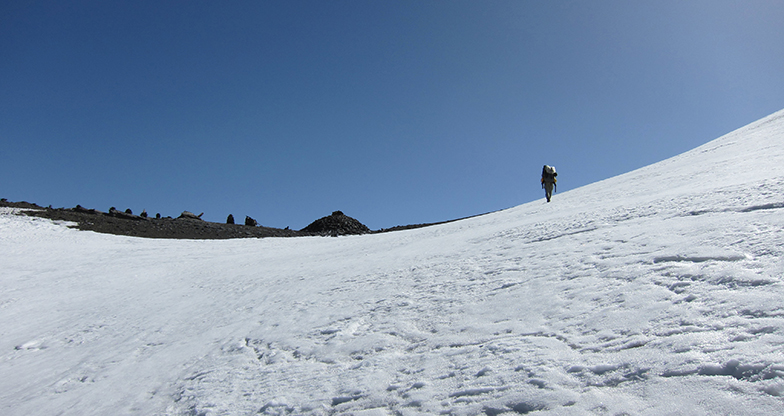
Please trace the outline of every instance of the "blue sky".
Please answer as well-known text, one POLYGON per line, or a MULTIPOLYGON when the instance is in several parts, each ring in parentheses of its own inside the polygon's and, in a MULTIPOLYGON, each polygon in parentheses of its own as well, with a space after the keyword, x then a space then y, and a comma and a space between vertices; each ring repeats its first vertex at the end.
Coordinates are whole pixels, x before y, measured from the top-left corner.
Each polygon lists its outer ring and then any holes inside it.
POLYGON ((300 228, 338 209, 375 229, 471 216, 545 198, 538 182, 543 163, 558 167, 560 192, 575 188, 677 155, 784 107, 784 1, 659 1, 646 2, 606 1, 11 1, 0 2, 0 197, 62 207, 116 208, 175 216, 185 210, 202 213, 208 221, 224 221, 229 212, 241 220, 247 214, 266 226, 300 228))

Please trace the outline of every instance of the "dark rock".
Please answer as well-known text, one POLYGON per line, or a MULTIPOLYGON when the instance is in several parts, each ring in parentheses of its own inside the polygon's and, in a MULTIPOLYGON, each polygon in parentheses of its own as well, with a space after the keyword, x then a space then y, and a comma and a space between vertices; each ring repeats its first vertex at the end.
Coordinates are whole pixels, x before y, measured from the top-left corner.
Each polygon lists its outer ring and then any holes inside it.
POLYGON ((334 211, 332 215, 318 219, 300 231, 321 235, 329 235, 333 236, 353 234, 362 234, 371 233, 370 229, 355 219, 345 215, 340 211, 334 211))
POLYGON ((141 220, 141 218, 132 214, 128 213, 129 209, 124 212, 118 210, 114 207, 110 207, 108 214, 111 216, 119 218, 129 219, 136 220, 141 220))
POLYGON ((232 214, 229 214, 226 221, 227 224, 235 224, 235 222, 234 218, 232 214))
POLYGON ((198 215, 188 211, 183 211, 181 215, 177 218, 180 219, 187 219, 198 220, 202 220, 201 217, 204 214, 202 213, 198 215))
MULTIPOLYGON (((240 227, 219 223, 214 223, 202 220, 197 221, 177 220, 169 216, 163 218, 159 212, 154 218, 145 218, 119 211, 113 206, 108 214, 94 209, 86 209, 82 207, 47 209, 34 203, 24 201, 18 202, 11 202, 6 199, 0 199, 0 206, 23 209, 16 214, 46 218, 57 221, 65 221, 78 224, 70 227, 102 233, 150 238, 185 239, 221 239, 244 238, 286 237, 313 235, 337 235, 345 234, 353 228, 361 233, 366 232, 367 227, 338 211, 333 212, 332 216, 323 218, 305 228, 309 230, 318 230, 317 224, 327 224, 323 231, 300 231, 260 226, 251 218, 257 226, 251 227, 240 227), (334 219, 346 223, 343 227, 330 226, 334 219)), ((424 227, 451 221, 445 221, 440 223, 420 224, 394 227, 382 230, 386 232, 424 227)))
POLYGON ((16 208, 35 209, 43 209, 42 207, 36 204, 25 201, 15 202, 11 202, 4 198, 0 202, 0 206, 16 208))
POLYGON ((47 209, 32 203, 0 201, 0 207, 25 208, 16 214, 47 218, 57 221, 66 221, 77 225, 67 225, 79 229, 111 234, 151 238, 191 239, 220 239, 243 238, 282 237, 302 236, 307 234, 292 230, 285 230, 261 226, 255 227, 240 227, 219 223, 214 223, 202 220, 187 220, 167 218, 144 218, 113 209, 113 215, 95 210, 89 210, 82 207, 76 208, 63 208, 47 209))
POLYGON ((127 214, 131 214, 132 215, 133 213, 131 209, 129 208, 125 210, 126 215, 127 214))
POLYGON ((80 205, 76 205, 72 210, 79 213, 94 214, 98 214, 98 211, 94 209, 89 209, 85 208, 80 205))

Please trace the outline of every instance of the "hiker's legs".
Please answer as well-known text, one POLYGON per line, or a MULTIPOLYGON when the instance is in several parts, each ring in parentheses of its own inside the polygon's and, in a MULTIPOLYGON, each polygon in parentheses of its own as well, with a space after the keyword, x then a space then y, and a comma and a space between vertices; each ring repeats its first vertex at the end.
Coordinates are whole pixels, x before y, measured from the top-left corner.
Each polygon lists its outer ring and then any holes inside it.
POLYGON ((552 194, 553 188, 553 183, 549 182, 545 182, 545 186, 546 196, 547 202, 550 202, 552 194))

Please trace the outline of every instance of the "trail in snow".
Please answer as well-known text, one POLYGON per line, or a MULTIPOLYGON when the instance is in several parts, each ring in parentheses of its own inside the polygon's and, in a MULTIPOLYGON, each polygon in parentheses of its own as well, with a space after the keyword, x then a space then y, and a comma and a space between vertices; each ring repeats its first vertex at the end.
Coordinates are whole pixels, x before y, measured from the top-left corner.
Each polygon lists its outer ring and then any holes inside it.
POLYGON ((551 204, 537 201, 497 213, 422 229, 356 237, 204 241, 159 241, 79 232, 39 219, 0 214, 0 411, 4 414, 165 414, 169 415, 276 414, 568 414, 777 414, 784 404, 784 114, 780 112, 689 152, 634 172, 555 196, 551 204))

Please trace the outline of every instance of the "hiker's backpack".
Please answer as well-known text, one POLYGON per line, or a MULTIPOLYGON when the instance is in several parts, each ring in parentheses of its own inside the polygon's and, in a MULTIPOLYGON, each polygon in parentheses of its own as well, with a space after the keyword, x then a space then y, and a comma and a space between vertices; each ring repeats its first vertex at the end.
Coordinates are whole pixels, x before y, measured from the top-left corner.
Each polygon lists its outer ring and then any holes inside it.
POLYGON ((556 178, 557 174, 554 166, 544 165, 542 173, 542 177, 540 181, 542 185, 543 189, 544 188, 545 182, 548 181, 548 183, 551 179, 554 184, 558 182, 556 178))
POLYGON ((551 179, 555 182, 555 176, 556 178, 557 174, 554 166, 544 165, 542 175, 542 181, 543 183, 545 179, 551 179))

